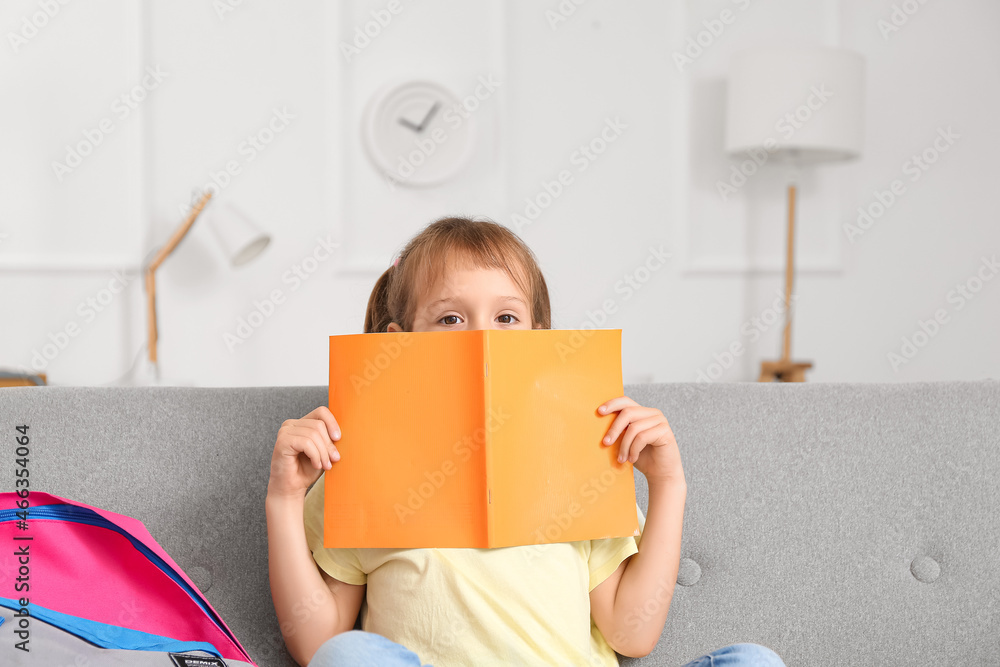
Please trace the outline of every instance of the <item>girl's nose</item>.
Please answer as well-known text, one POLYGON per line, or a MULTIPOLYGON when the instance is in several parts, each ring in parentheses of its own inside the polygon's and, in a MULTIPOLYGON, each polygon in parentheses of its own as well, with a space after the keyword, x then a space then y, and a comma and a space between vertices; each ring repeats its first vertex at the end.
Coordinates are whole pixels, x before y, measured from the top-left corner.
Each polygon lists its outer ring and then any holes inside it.
POLYGON ((468 329, 473 330, 483 330, 491 328, 492 324, 489 318, 483 315, 474 315, 469 318, 468 329))

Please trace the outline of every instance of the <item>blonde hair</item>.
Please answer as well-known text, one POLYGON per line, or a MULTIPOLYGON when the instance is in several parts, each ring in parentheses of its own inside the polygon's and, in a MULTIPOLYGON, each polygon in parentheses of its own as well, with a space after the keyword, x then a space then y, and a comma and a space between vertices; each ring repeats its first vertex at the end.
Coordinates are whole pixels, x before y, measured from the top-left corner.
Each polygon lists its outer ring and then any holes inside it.
POLYGON ((396 322, 406 331, 412 330, 419 285, 423 289, 435 283, 443 271, 448 260, 454 258, 463 260, 474 268, 503 270, 528 298, 533 327, 551 328, 551 312, 547 286, 534 254, 516 234, 501 224, 488 220, 474 220, 462 217, 447 217, 432 222, 408 242, 395 262, 378 279, 369 298, 364 325, 365 333, 385 332, 390 322, 396 322))

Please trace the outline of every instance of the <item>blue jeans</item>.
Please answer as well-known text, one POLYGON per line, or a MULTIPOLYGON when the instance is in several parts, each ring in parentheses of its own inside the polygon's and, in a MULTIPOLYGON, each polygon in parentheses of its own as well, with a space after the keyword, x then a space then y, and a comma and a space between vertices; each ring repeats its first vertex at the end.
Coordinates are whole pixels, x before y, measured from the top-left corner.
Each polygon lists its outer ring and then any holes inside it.
POLYGON ((784 662, 775 652, 768 648, 754 643, 740 643, 721 648, 686 664, 685 667, 785 667, 784 662))
MULTIPOLYGON (((424 667, 417 654, 401 645, 375 633, 358 630, 352 630, 334 636, 321 645, 309 663, 307 667, 424 667)), ((688 663, 683 667, 784 667, 784 663, 778 655, 768 648, 753 643, 740 643, 719 649, 688 663)))

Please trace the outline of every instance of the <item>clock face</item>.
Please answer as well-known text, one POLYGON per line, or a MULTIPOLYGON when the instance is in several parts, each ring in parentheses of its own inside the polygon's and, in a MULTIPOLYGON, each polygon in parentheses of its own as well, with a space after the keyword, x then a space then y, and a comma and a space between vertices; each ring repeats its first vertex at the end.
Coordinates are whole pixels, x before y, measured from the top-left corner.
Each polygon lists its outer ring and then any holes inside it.
POLYGON ((363 136, 366 149, 376 168, 386 176, 403 185, 428 186, 441 184, 459 175, 468 162, 475 142, 474 120, 462 104, 448 89, 437 83, 425 81, 413 81, 385 88, 374 95, 366 109, 363 120, 363 136))

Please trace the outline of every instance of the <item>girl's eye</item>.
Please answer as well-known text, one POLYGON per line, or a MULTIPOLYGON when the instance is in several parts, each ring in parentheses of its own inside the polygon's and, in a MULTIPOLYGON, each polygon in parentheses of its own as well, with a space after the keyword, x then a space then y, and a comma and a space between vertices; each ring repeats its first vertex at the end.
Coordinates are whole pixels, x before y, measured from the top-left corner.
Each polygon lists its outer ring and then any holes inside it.
POLYGON ((503 318, 510 318, 510 320, 508 321, 503 321, 502 323, 508 324, 512 324, 517 321, 516 320, 516 316, 512 314, 504 314, 498 317, 503 318))
POLYGON ((438 321, 446 324, 457 324, 458 316, 454 315, 447 315, 442 318, 438 321), (452 319, 455 321, 446 321, 452 319))

